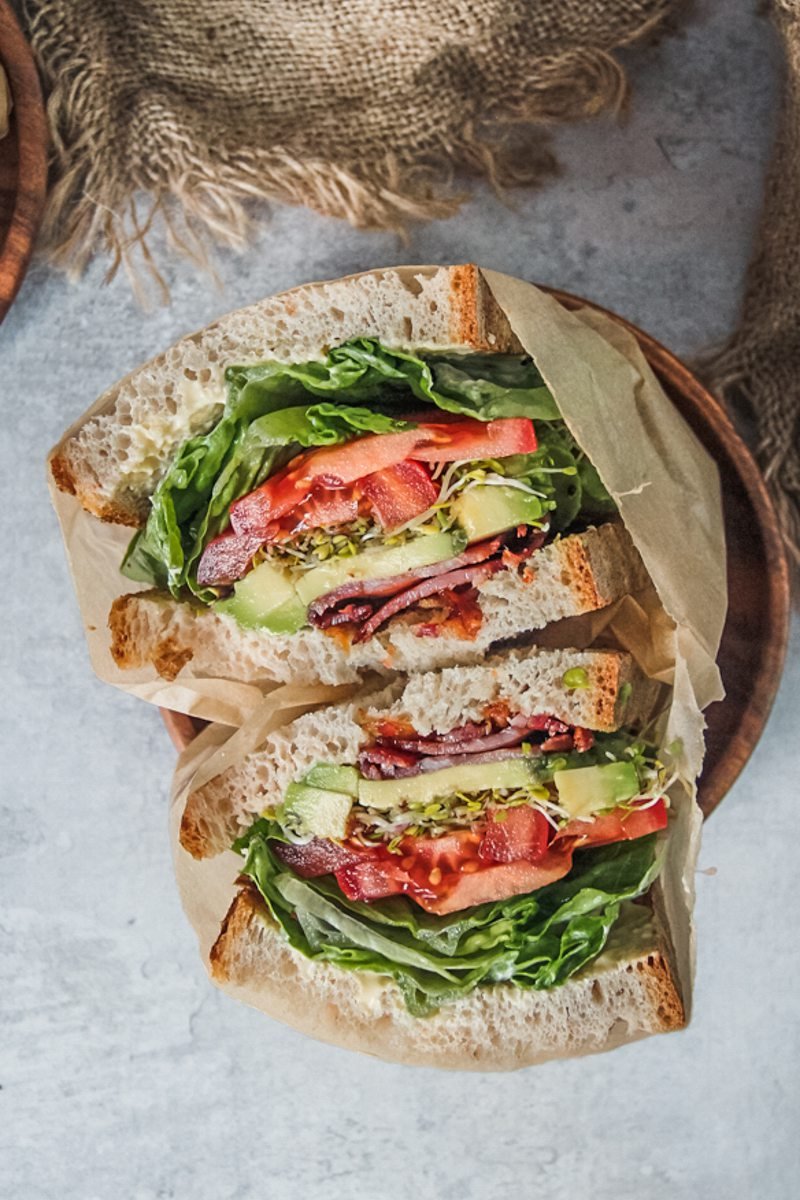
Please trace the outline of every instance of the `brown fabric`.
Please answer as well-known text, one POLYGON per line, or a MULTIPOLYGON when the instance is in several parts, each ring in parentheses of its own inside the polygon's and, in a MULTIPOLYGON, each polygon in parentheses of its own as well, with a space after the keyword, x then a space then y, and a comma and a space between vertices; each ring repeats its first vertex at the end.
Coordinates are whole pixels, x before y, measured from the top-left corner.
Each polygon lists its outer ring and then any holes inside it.
POLYGON ((705 372, 718 394, 735 410, 745 409, 757 426, 757 453, 780 518, 788 550, 796 565, 800 567, 800 0, 774 0, 772 15, 785 46, 787 73, 782 114, 773 159, 766 181, 765 200, 756 252, 748 271, 740 327, 723 351, 705 364, 705 372))
POLYGON ((538 183, 556 168, 542 125, 620 109, 626 97, 625 73, 611 52, 644 37, 684 4, 681 0, 121 0, 24 0, 28 30, 50 91, 48 107, 58 170, 43 233, 57 262, 80 270, 98 247, 112 253, 112 272, 122 263, 131 270, 136 249, 157 276, 146 241, 156 212, 165 217, 173 246, 203 261, 207 239, 241 245, 248 231, 247 202, 260 198, 302 204, 365 228, 402 229, 409 220, 451 216, 465 197, 452 191, 453 171, 486 176, 498 186, 538 183))

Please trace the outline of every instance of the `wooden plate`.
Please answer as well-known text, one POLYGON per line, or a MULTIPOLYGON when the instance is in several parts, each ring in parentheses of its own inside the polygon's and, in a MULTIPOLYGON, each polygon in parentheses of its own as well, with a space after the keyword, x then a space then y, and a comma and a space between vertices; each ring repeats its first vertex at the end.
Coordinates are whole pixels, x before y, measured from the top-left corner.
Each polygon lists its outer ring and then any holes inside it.
POLYGON ((13 103, 9 134, 0 141, 0 322, 9 309, 27 268, 43 211, 46 189, 47 129, 40 85, 33 57, 7 0, 0 0, 0 59, 7 75, 13 103))
MULTIPOLYGON (((673 402, 716 462, 721 476, 728 555, 729 608, 718 659, 727 698, 708 707, 707 755, 698 791, 699 804, 706 816, 720 803, 748 760, 764 728, 778 685, 786 650, 789 620, 789 586, 788 569, 775 512, 757 466, 720 405, 683 364, 656 340, 618 316, 571 294, 545 288, 570 310, 586 305, 607 313, 635 335, 647 359, 673 402)), ((162 710, 164 722, 177 749, 184 749, 204 724, 184 715, 162 710)))

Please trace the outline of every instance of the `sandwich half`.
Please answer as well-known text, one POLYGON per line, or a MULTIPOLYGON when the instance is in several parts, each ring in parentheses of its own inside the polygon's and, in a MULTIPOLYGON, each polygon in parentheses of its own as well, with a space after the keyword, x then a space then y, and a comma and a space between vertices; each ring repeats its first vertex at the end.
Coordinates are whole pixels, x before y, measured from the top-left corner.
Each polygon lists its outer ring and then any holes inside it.
POLYGON ((181 844, 197 858, 232 847, 242 855, 241 885, 210 954, 212 975, 227 990, 314 1036, 389 1058, 444 1067, 506 1070, 558 1055, 596 1051, 636 1036, 677 1028, 684 1024, 684 1005, 656 887, 670 822, 664 766, 648 736, 661 687, 644 678, 627 655, 613 651, 528 650, 496 655, 479 667, 455 667, 411 677, 341 705, 308 714, 270 735, 262 747, 188 796, 181 826, 181 844))
POLYGON ((149 666, 168 680, 185 675, 334 684, 354 681, 364 669, 403 671, 481 661, 494 643, 603 606, 647 583, 644 567, 598 475, 568 430, 534 362, 525 355, 476 267, 389 270, 303 288, 229 315, 126 378, 58 447, 49 461, 54 482, 99 518, 137 528, 120 569, 120 594, 109 615, 112 656, 121 669, 149 666), (149 590, 125 591, 126 578, 149 590))

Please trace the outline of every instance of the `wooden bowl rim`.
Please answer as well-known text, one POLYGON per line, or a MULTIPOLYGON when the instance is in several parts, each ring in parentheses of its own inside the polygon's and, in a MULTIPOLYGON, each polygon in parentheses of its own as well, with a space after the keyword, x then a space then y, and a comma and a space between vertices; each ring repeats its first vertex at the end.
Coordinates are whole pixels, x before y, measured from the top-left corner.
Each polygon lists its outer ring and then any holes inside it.
POLYGON ((13 280, 13 286, 7 300, 0 299, 0 322, 11 306, 27 270, 44 210, 47 184, 47 153, 49 137, 40 82, 33 55, 13 11, 6 0, 0 0, 0 59, 7 75, 13 103, 12 120, 16 117, 8 136, 13 137, 15 133, 18 151, 18 185, 10 222, 6 230, 0 254, 0 279, 6 272, 13 280))
MULTIPOLYGON (((544 285, 537 285, 571 310, 588 307, 606 314, 634 335, 655 373, 692 400, 720 440, 742 479, 764 540, 765 550, 774 568, 767 591, 768 622, 776 632, 768 669, 766 664, 759 670, 747 705, 740 711, 739 726, 746 726, 752 719, 752 730, 742 734, 747 752, 741 760, 721 758, 711 776, 701 777, 698 792, 699 803, 706 817, 718 806, 745 766, 762 735, 779 685, 788 643, 790 610, 790 595, 788 562, 774 507, 758 466, 721 404, 700 382, 684 363, 655 338, 613 311, 583 297, 544 285)), ((170 737, 178 752, 184 750, 199 731, 190 716, 161 708, 160 713, 170 737)))

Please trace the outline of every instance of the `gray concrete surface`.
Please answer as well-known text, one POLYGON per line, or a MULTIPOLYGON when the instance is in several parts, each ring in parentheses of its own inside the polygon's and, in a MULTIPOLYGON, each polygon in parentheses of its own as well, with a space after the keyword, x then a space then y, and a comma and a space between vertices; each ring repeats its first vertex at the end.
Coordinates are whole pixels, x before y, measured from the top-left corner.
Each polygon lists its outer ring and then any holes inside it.
POLYGON ((698 4, 682 36, 631 59, 636 101, 627 127, 598 123, 558 134, 564 173, 539 195, 516 195, 508 208, 482 188, 457 218, 417 230, 405 248, 391 236, 366 235, 302 211, 277 210, 245 256, 221 255, 222 294, 184 263, 169 266, 173 306, 141 314, 121 277, 105 290, 99 263, 74 287, 41 265, 34 268, 0 334, 4 573, 2 838, 0 842, 0 1194, 10 1200, 216 1200, 384 1197, 388 1200, 497 1200, 509 1196, 676 1200, 692 1197, 775 1200, 797 1194, 798 1140, 797 727, 800 669, 797 636, 772 721, 748 768, 706 831, 698 880, 699 963, 694 1018, 689 1031, 623 1048, 610 1056, 550 1065, 512 1076, 459 1077, 393 1067, 310 1042, 217 994, 207 981, 174 892, 165 831, 166 797, 174 755, 155 712, 93 680, 44 482, 43 458, 51 442, 102 388, 182 333, 233 307, 295 283, 391 262, 476 260, 492 267, 573 289, 618 309, 687 355, 731 329, 755 223, 780 82, 776 47, 752 0, 698 4))

